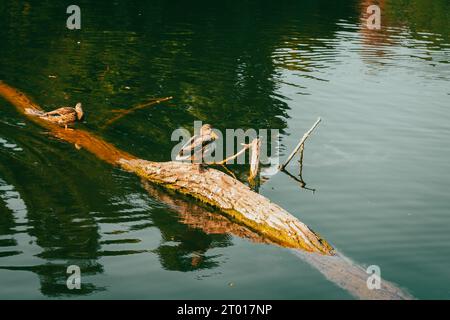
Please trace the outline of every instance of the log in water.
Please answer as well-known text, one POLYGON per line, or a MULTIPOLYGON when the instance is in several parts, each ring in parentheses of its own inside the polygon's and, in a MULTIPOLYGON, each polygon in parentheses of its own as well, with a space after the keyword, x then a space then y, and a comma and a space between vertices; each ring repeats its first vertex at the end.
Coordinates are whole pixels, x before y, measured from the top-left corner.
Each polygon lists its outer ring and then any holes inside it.
POLYGON ((334 255, 334 250, 328 242, 288 212, 261 195, 251 190, 248 186, 218 170, 210 168, 199 170, 197 165, 177 162, 154 162, 140 159, 128 153, 118 149, 111 144, 89 132, 79 129, 67 130, 30 114, 29 110, 42 110, 42 108, 23 93, 1 81, 0 83, 0 95, 30 120, 46 128, 53 136, 73 144, 94 154, 100 159, 134 173, 143 178, 167 188, 192 197, 220 209, 223 213, 273 242, 286 247, 296 248, 325 255, 334 255))

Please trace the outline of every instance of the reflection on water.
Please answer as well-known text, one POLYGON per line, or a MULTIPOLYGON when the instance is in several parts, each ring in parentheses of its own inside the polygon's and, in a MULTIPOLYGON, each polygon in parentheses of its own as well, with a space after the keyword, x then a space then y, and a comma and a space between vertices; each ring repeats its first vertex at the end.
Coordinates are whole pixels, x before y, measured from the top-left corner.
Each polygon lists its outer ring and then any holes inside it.
MULTIPOLYGON (((70 32, 64 29, 65 10, 51 1, 12 1, 0 3, 0 78, 32 95, 47 110, 82 100, 88 117, 80 126, 114 143, 120 148, 147 160, 168 161, 173 144, 169 139, 173 130, 181 126, 192 130, 193 120, 202 120, 222 130, 228 128, 280 129, 284 157, 318 115, 323 117, 324 123, 306 147, 302 178, 319 191, 313 194, 299 188, 296 181, 277 175, 263 185, 261 192, 294 213, 355 261, 383 264, 386 277, 420 297, 445 298, 450 278, 445 268, 448 237, 448 196, 441 190, 448 190, 447 172, 450 147, 447 141, 450 68, 450 2, 443 0, 376 1, 382 10, 382 30, 376 31, 364 28, 365 8, 374 1, 289 1, 282 3, 247 1, 241 4, 175 1, 136 3, 121 1, 82 2, 82 31, 70 32), (139 109, 106 126, 106 121, 114 116, 112 110, 133 108, 157 97, 174 96, 171 102, 139 109)), ((134 273, 139 280, 130 286, 137 297, 155 296, 162 291, 174 297, 187 297, 187 292, 176 289, 182 280, 195 298, 213 287, 216 297, 227 297, 227 288, 220 287, 224 275, 232 279, 241 276, 243 266, 233 268, 233 263, 251 260, 242 251, 249 246, 264 271, 253 270, 252 284, 233 292, 234 297, 248 297, 254 292, 265 292, 265 297, 295 298, 304 297, 347 297, 337 288, 323 284, 323 276, 314 273, 297 289, 276 294, 264 286, 280 263, 291 278, 277 279, 281 288, 290 288, 302 265, 293 265, 285 255, 263 255, 257 248, 268 241, 206 208, 151 187, 71 146, 50 138, 43 130, 26 121, 4 102, 0 100, 0 281, 11 278, 11 284, 1 289, 0 296, 38 296, 119 294, 115 290, 134 273), (79 264, 84 275, 81 293, 65 288, 66 269, 69 264, 79 264), (190 281, 190 274, 202 275, 209 270, 215 270, 208 282, 190 281), (32 271, 41 283, 37 288, 21 271, 32 271), (150 285, 163 278, 165 287, 150 285), (313 291, 323 285, 324 291, 313 291)), ((247 168, 231 168, 240 178, 247 168)), ((298 164, 293 162, 290 172, 299 172, 298 164)))

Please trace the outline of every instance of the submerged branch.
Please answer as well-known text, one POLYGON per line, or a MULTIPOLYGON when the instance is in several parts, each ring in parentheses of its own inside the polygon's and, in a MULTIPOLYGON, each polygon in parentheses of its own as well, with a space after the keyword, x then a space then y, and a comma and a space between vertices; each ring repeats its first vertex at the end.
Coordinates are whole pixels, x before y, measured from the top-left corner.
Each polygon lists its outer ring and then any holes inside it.
POLYGON ((105 124, 101 126, 101 129, 104 129, 120 119, 129 114, 141 109, 158 104, 165 101, 172 99, 172 97, 167 97, 163 98, 153 99, 151 101, 144 103, 138 105, 132 108, 128 109, 126 109, 114 110, 115 113, 118 113, 118 115, 105 122, 105 124))

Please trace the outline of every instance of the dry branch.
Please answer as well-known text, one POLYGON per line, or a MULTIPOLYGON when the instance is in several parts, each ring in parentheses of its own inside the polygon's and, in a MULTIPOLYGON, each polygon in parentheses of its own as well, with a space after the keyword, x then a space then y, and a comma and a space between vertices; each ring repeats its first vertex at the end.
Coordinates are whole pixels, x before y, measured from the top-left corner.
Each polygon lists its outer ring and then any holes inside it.
POLYGON ((251 144, 251 146, 250 171, 249 180, 252 181, 257 177, 259 172, 260 158, 260 152, 261 140, 259 139, 254 139, 251 144))
POLYGON ((283 246, 302 249, 306 251, 330 255, 334 255, 334 249, 319 235, 286 211, 263 196, 254 192, 246 185, 220 171, 210 168, 199 171, 196 165, 176 162, 153 162, 140 159, 116 148, 111 144, 82 129, 67 130, 34 116, 25 113, 25 108, 42 109, 18 90, 0 81, 0 95, 30 120, 48 129, 52 135, 71 143, 75 144, 92 153, 101 159, 122 168, 154 183, 200 200, 219 209, 237 222, 256 232, 271 241, 283 246))
POLYGON ((244 147, 238 152, 235 154, 217 163, 212 163, 215 164, 224 165, 228 162, 232 160, 233 160, 239 156, 244 152, 252 146, 249 144, 243 144, 244 147))
POLYGON ((296 153, 301 149, 304 144, 307 138, 311 135, 312 131, 316 128, 321 121, 321 118, 318 118, 318 119, 312 127, 305 133, 300 141, 290 155, 284 164, 280 166, 280 170, 284 170, 285 168, 292 159, 296 153))

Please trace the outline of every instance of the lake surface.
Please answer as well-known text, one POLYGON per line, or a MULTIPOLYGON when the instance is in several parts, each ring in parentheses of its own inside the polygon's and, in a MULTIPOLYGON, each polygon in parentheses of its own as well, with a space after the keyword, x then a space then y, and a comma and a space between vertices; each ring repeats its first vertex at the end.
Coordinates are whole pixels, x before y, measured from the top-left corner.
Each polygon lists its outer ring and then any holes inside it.
MULTIPOLYGON (((370 1, 287 1, 282 4, 268 1, 219 2, 154 1, 143 5, 128 1, 81 1, 82 29, 74 32, 66 28, 66 6, 50 1, 1 1, 0 6, 0 79, 24 91, 47 110, 81 101, 88 117, 79 126, 146 160, 170 161, 172 130, 182 127, 192 131, 194 120, 200 120, 222 130, 229 128, 279 129, 281 133, 281 156, 283 160, 320 115, 322 122, 305 145, 302 176, 312 193, 286 174, 273 174, 275 168, 262 168, 266 180, 258 192, 280 205, 323 236, 341 253, 360 266, 378 265, 382 277, 420 299, 449 299, 450 291, 450 0, 378 1, 382 11, 382 30, 368 30, 362 18, 370 1), (116 110, 130 108, 156 97, 174 96, 173 100, 134 112, 106 126, 116 110)), ((0 298, 102 298, 181 299, 186 298, 351 299, 355 297, 287 249, 252 241, 231 232, 232 226, 221 227, 219 215, 212 210, 209 218, 184 198, 180 207, 171 205, 172 197, 143 184, 137 177, 102 162, 89 153, 47 136, 43 129, 26 120, 9 104, 0 98, 0 298), (82 290, 68 290, 66 268, 71 265, 81 266, 82 290)), ((299 161, 292 161, 287 170, 298 176, 299 161)), ((230 168, 240 177, 245 175, 246 166, 230 168)))

